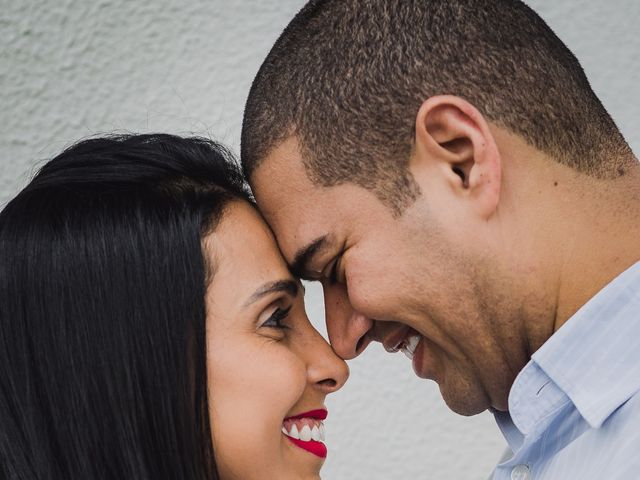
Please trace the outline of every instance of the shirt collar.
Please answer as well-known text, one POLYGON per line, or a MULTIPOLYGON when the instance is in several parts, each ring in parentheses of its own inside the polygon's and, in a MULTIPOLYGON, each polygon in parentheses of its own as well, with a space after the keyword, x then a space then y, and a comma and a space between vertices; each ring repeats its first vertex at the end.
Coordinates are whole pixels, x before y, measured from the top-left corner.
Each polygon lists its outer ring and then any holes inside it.
MULTIPOLYGON (((640 389, 640 261, 618 276, 582 307, 532 356, 532 360, 519 375, 510 392, 510 408, 512 397, 522 395, 522 387, 527 386, 527 390, 535 389, 536 382, 531 383, 532 370, 540 369, 551 382, 550 386, 558 389, 569 398, 586 421, 594 428, 599 428, 609 415, 640 389)), ((558 406, 560 396, 558 392, 548 407, 558 406)))

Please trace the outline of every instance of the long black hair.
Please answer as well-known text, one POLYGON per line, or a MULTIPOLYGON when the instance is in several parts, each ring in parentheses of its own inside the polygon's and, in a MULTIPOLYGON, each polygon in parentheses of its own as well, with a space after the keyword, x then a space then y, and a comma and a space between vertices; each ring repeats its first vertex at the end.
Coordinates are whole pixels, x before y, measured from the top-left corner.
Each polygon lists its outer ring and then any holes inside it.
POLYGON ((223 147, 206 139, 157 134, 113 136, 81 141, 47 163, 26 187, 0 212, 0 478, 10 480, 93 479, 217 479, 208 412, 205 335, 205 293, 211 270, 203 256, 202 237, 214 229, 230 200, 249 200, 249 194, 236 163, 223 147))

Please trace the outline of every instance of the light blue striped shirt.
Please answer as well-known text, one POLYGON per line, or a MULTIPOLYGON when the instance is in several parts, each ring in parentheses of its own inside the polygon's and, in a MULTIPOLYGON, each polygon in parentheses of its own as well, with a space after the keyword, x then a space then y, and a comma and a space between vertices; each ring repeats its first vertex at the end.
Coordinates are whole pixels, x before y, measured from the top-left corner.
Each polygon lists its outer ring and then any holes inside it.
POLYGON ((497 466, 493 480, 575 480, 623 480, 640 479, 640 261, 616 278, 573 315, 534 355, 515 380, 509 395, 509 413, 494 412, 498 424, 514 455, 497 466))

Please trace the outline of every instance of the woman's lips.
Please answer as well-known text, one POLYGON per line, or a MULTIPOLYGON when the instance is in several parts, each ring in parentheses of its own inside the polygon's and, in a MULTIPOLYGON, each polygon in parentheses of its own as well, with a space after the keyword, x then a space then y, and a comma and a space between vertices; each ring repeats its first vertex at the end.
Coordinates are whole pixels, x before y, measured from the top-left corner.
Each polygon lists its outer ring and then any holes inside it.
POLYGON ((293 444, 310 453, 320 458, 325 459, 327 455, 327 448, 325 444, 320 442, 313 441, 304 441, 292 438, 288 436, 287 437, 293 444))
POLYGON ((314 410, 286 418, 283 422, 282 432, 293 444, 306 451, 316 456, 324 459, 327 455, 327 448, 324 444, 325 436, 325 430, 323 421, 327 416, 327 410, 314 410))
POLYGON ((285 418, 285 421, 299 419, 304 418, 308 418, 321 420, 325 420, 328 415, 328 411, 325 409, 317 409, 310 411, 306 412, 289 417, 285 418))

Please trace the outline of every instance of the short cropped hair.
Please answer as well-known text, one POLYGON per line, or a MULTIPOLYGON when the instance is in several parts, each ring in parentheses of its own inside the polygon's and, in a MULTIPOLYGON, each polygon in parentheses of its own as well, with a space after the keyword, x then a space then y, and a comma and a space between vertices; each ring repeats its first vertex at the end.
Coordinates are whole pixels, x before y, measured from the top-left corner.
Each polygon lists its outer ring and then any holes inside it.
POLYGON ((611 158, 628 158, 632 153, 611 117, 593 92, 578 60, 540 17, 520 0, 312 0, 296 15, 273 46, 253 82, 244 113, 241 160, 248 179, 272 149, 289 136, 295 135, 301 148, 306 172, 314 183, 327 186, 349 182, 374 190, 378 197, 399 209, 417 195, 407 168, 414 141, 415 119, 422 102, 438 94, 458 95, 471 103, 490 121, 518 135, 533 146, 576 170, 599 176, 623 174, 620 164, 613 165, 611 158))
POLYGON ((208 409, 206 362, 206 319, 205 294, 214 266, 207 263, 202 238, 215 228, 230 201, 250 199, 239 167, 224 147, 205 139, 153 134, 94 138, 77 143, 44 165, 35 177, 0 213, 0 478, 10 480, 66 479, 217 480, 208 409))

